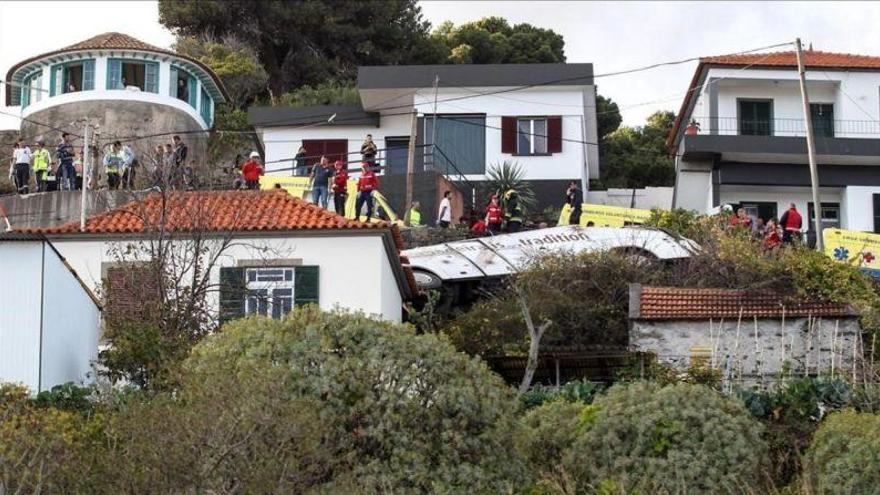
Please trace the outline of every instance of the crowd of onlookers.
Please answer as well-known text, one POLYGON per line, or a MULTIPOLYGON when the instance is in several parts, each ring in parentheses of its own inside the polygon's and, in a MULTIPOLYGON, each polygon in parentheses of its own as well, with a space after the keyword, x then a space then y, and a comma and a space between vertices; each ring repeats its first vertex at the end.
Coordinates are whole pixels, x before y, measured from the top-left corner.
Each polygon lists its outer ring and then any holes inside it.
POLYGON ((730 220, 730 227, 736 229, 748 229, 756 236, 761 238, 764 249, 768 251, 773 251, 786 244, 791 244, 803 240, 801 231, 803 220, 794 203, 790 203, 789 207, 779 219, 771 218, 765 221, 761 218, 754 219, 746 213, 745 208, 738 208, 730 220))
MULTIPOLYGON (((138 170, 142 165, 132 147, 117 140, 105 146, 102 158, 94 164, 87 184, 83 183, 83 165, 84 155, 83 146, 73 146, 70 134, 65 132, 55 147, 50 150, 41 136, 30 147, 21 137, 14 144, 8 176, 18 194, 56 190, 99 189, 105 187, 112 190, 134 188, 138 170)), ((191 167, 187 166, 188 147, 179 136, 175 135, 172 142, 155 148, 151 170, 152 176, 143 180, 150 185, 167 184, 172 188, 194 188, 194 175, 191 167)), ((92 153, 95 157, 99 153, 93 147, 92 153)))

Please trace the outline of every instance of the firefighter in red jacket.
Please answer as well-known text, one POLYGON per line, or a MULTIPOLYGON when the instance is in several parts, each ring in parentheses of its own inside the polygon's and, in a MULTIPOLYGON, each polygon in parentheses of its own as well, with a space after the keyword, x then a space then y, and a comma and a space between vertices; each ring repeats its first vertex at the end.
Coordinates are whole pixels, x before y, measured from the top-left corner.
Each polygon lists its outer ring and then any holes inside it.
POLYGON ((334 206, 336 214, 343 216, 345 216, 345 205, 347 201, 348 194, 347 190, 348 172, 345 164, 340 160, 335 161, 335 173, 334 173, 332 189, 334 196, 334 206))
POLYGON ((368 162, 363 162, 361 174, 357 184, 358 194, 356 201, 355 218, 359 220, 362 207, 366 202, 367 208, 367 216, 366 221, 369 222, 371 218, 373 207, 373 191, 378 189, 379 185, 379 181, 375 172, 368 162))
POLYGON ((789 209, 781 216, 779 224, 783 231, 783 243, 790 243, 795 240, 800 240, 801 236, 802 218, 794 203, 790 203, 789 209))
POLYGON ((491 196, 489 205, 487 206, 485 223, 489 231, 493 234, 501 232, 503 217, 502 211, 499 203, 497 194, 491 196))

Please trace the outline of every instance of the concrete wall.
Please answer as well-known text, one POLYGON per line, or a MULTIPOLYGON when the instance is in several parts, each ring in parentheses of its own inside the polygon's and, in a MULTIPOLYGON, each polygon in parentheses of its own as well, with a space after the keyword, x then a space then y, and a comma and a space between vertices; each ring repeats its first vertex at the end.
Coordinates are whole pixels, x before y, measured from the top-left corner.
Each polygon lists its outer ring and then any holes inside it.
POLYGON ((688 162, 676 157, 676 177, 675 190, 673 198, 673 207, 694 210, 701 213, 707 212, 713 207, 712 194, 712 179, 711 175, 713 164, 709 162, 688 162))
MULTIPOLYGON (((148 101, 130 100, 109 100, 74 101, 69 103, 55 103, 42 110, 33 112, 29 118, 36 122, 48 122, 59 128, 66 129, 75 134, 82 135, 82 125, 72 123, 82 118, 88 117, 100 125, 100 137, 104 142, 117 136, 143 136, 173 132, 178 132, 189 147, 189 160, 198 164, 206 158, 207 140, 207 133, 199 132, 203 130, 202 124, 189 113, 178 108, 148 101)), ((27 121, 22 121, 21 133, 30 144, 41 135, 52 149, 60 140, 60 131, 54 131, 27 121)), ((171 134, 127 142, 139 156, 145 165, 152 163, 149 157, 157 144, 171 143, 171 134)), ((74 144, 81 146, 81 139, 75 139, 74 144)), ((120 92, 126 94, 132 92, 120 92)))
MULTIPOLYGON (((319 265, 319 305, 324 311, 339 308, 379 316, 390 321, 401 321, 402 298, 398 289, 393 295, 387 288, 389 283, 396 285, 391 267, 381 236, 341 236, 244 237, 237 237, 234 244, 223 252, 211 276, 213 287, 219 285, 219 268, 223 266, 236 266, 240 260, 289 260, 291 265, 319 265)), ((56 238, 53 243, 83 280, 95 292, 100 293, 105 268, 121 259, 113 253, 133 241, 87 240, 83 241, 67 238, 56 238)), ((211 304, 219 309, 219 293, 213 292, 211 304)))
POLYGON ((880 225, 875 226, 874 213, 874 201, 873 196, 880 193, 880 187, 864 186, 848 186, 841 192, 841 215, 846 221, 844 228, 852 230, 871 232, 875 232, 876 227, 880 227, 880 225))
POLYGON ((672 208, 673 191, 673 187, 648 187, 639 189, 630 189, 612 188, 605 191, 588 191, 585 196, 585 203, 594 204, 642 209, 650 209, 657 208, 667 210, 672 208))
MULTIPOLYGON (((25 196, 12 195, 0 197, 0 203, 4 207, 10 223, 14 229, 47 227, 60 225, 75 221, 79 221, 82 207, 82 190, 74 191, 56 191, 39 194, 32 194, 25 196)), ((99 190, 88 192, 87 204, 86 208, 89 216, 100 214, 132 201, 135 197, 130 192, 122 191, 99 190)), ((0 230, 6 229, 0 218, 0 230)))
POLYGON ((740 376, 745 380, 756 380, 762 377, 773 378, 779 375, 786 363, 795 375, 826 373, 834 369, 836 373, 852 374, 854 347, 857 354, 862 350, 860 342, 861 331, 856 317, 841 317, 824 319, 786 318, 784 328, 780 319, 761 319, 745 318, 739 326, 736 318, 722 320, 634 321, 630 331, 630 350, 656 354, 659 360, 681 369, 688 368, 693 348, 712 349, 711 364, 722 372, 724 377, 735 380, 740 376))

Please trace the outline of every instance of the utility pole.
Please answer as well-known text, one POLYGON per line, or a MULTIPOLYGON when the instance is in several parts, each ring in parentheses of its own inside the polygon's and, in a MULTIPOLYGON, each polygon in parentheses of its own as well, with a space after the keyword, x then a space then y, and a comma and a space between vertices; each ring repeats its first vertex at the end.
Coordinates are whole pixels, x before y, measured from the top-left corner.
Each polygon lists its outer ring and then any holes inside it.
POLYGON ((407 176, 406 179, 406 203, 404 206, 404 217, 407 223, 409 222, 408 213, 413 201, 413 186, 414 172, 415 146, 417 126, 417 112, 416 108, 413 108, 411 116, 411 129, 408 146, 407 176))
POLYGON ((816 233, 816 249, 822 253, 824 250, 824 245, 823 234, 821 228, 821 221, 822 211, 819 193, 819 182, 815 151, 815 146, 810 107, 805 78, 805 67, 801 42, 800 38, 797 38, 795 42, 800 86, 805 124, 806 139, 810 172, 813 204, 814 222, 814 229, 816 233))
MULTIPOLYGON (((81 193, 81 205, 80 230, 84 232, 87 218, 87 194, 91 164, 90 135, 90 127, 89 122, 86 118, 84 126, 83 167, 83 181, 81 193)), ((74 188, 75 186, 75 178, 74 180, 74 188)))

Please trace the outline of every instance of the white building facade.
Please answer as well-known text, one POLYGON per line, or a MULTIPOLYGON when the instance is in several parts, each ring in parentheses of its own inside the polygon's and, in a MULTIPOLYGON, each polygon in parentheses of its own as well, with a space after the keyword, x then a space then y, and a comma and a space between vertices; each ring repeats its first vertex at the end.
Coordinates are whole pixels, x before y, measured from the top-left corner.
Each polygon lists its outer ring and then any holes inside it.
POLYGON ((34 392, 39 392, 67 382, 81 383, 90 381, 93 361, 97 358, 101 310, 94 296, 60 255, 44 237, 35 235, 5 235, 0 237, 0 345, 0 382, 22 383, 34 392))
MULTIPOLYGON (((804 116, 794 52, 713 57, 701 60, 667 144, 675 155, 676 171, 674 206, 705 212, 726 204, 741 206, 753 217, 778 218, 792 202, 812 219, 813 211, 806 146, 804 116)), ((823 226, 880 233, 880 69, 880 58, 812 51, 805 52, 807 88, 816 143, 823 226)), ((805 222, 803 229, 812 238, 813 222, 805 222)))
POLYGON ((294 166, 293 159, 301 145, 307 152, 306 165, 311 165, 323 156, 351 163, 350 168, 357 169, 361 160, 360 149, 366 135, 370 133, 379 150, 377 161, 384 174, 406 174, 410 136, 414 134, 416 150, 415 171, 437 170, 452 181, 475 183, 485 181, 490 168, 505 161, 517 162, 540 195, 544 188, 560 197, 568 180, 579 180, 585 186, 599 175, 595 98, 591 64, 506 64, 502 65, 447 65, 360 67, 358 81, 359 105, 296 108, 274 107, 251 108, 249 118, 265 146, 266 171, 271 174, 290 175, 294 166), (416 120, 413 133, 413 114, 416 120))

